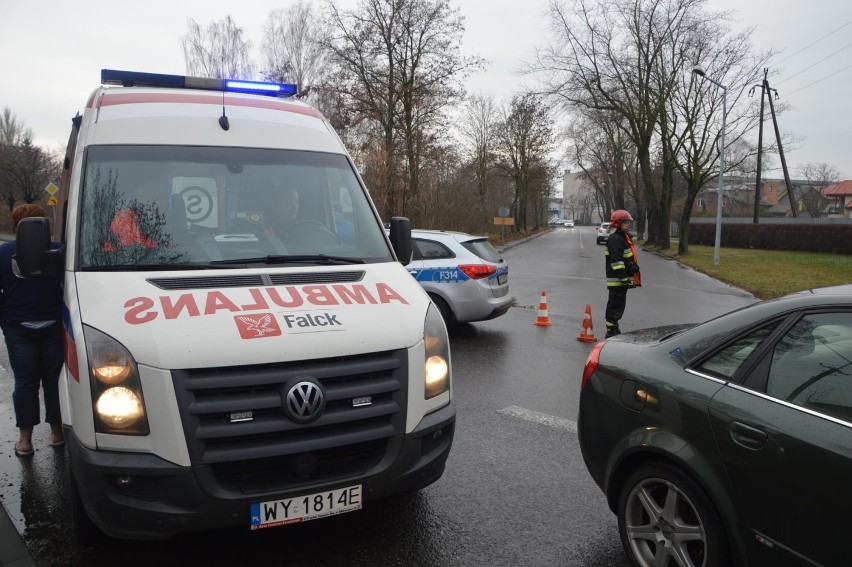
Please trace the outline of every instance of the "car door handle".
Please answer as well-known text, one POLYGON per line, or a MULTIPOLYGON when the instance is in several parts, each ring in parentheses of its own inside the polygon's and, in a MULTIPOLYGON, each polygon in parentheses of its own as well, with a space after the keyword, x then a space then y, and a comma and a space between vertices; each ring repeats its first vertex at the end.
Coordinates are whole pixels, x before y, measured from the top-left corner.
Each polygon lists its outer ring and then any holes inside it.
POLYGON ((730 426, 731 437, 734 442, 750 450, 758 450, 764 446, 769 436, 763 431, 734 420, 730 426))

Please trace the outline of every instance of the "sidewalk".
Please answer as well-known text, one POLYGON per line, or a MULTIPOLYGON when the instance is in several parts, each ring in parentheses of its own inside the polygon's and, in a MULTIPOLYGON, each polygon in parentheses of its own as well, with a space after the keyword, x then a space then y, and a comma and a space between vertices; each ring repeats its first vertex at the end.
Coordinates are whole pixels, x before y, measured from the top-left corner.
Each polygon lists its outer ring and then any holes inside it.
MULTIPOLYGON (((0 502, 0 567, 35 567, 36 564, 30 555, 28 550, 7 512, 4 505, 0 502)), ((0 243, 14 239, 14 234, 0 233, 0 243)))
POLYGON ((36 565, 16 528, 15 527, 4 506, 0 503, 0 567, 35 567, 36 565))

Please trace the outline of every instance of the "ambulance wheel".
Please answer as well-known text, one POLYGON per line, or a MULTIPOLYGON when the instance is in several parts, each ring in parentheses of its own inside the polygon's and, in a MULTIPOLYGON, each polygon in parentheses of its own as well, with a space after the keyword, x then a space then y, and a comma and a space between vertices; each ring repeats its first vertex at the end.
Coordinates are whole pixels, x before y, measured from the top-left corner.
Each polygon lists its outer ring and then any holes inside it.
POLYGON ((444 299, 438 296, 430 293, 429 296, 438 309, 443 319, 448 330, 455 328, 458 325, 452 311, 444 299))
POLYGON ((84 508, 73 474, 69 470, 69 475, 67 480, 70 494, 71 522, 71 531, 76 537, 79 543, 86 546, 94 546, 103 543, 107 540, 107 536, 93 522, 84 508))

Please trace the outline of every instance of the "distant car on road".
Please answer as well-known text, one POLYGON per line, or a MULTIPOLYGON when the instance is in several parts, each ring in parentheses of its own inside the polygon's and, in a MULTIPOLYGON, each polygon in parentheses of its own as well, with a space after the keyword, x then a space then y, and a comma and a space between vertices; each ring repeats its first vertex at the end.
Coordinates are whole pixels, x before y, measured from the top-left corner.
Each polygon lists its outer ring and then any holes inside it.
POLYGON ((601 222, 596 229, 597 233, 596 244, 600 245, 607 242, 610 231, 610 222, 601 222))
POLYGON ((449 329, 461 323, 489 320, 504 315, 515 301, 509 292, 508 265, 486 237, 457 232, 428 230, 412 230, 413 260, 406 267, 426 291, 440 311, 449 329))
POLYGON ((574 228, 575 226, 575 220, 573 219, 565 219, 563 223, 563 226, 567 228, 574 228))
POLYGON ((579 443, 586 466, 617 516, 622 544, 632 564, 643 567, 678 565, 849 565, 850 480, 852 476, 852 284, 801 292, 739 309, 700 325, 650 329, 628 333, 596 344, 587 360, 581 382, 578 422, 579 443))

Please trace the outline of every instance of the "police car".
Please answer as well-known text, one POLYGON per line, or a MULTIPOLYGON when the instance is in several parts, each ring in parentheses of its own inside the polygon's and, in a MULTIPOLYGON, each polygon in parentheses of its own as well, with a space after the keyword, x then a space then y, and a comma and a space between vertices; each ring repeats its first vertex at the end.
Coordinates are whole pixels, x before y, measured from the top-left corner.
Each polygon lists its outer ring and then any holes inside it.
POLYGON ((412 230, 413 250, 413 260, 406 267, 426 291, 440 311, 449 329, 460 323, 489 320, 505 314, 514 302, 514 298, 509 292, 508 273, 509 267, 486 237, 457 232, 428 230, 412 230))

